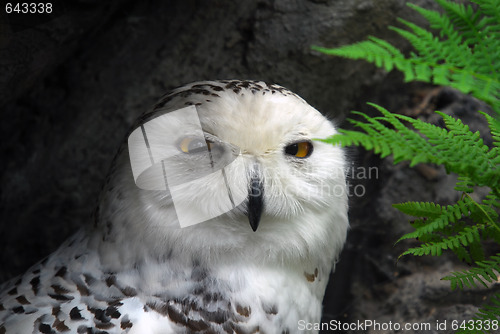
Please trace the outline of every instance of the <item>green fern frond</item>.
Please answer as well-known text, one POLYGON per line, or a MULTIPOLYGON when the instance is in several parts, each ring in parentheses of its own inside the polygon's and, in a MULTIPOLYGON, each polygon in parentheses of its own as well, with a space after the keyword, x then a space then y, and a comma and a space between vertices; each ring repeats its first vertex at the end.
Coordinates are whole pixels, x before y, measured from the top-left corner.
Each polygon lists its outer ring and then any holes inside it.
POLYGON ((497 3, 482 0, 477 2, 480 6, 475 12, 471 6, 444 0, 435 0, 446 10, 444 15, 436 11, 424 9, 412 4, 408 5, 428 20, 432 28, 440 31, 435 34, 412 23, 405 20, 398 20, 407 28, 389 27, 410 42, 417 52, 406 58, 399 50, 389 43, 374 37, 370 37, 365 41, 332 49, 315 46, 311 48, 325 54, 339 56, 352 59, 363 59, 389 71, 395 68, 403 73, 406 81, 418 80, 453 87, 465 93, 469 93, 478 98, 490 104, 496 112, 500 114, 500 64, 498 60, 500 49, 500 24, 498 20, 500 10, 497 3))
POLYGON ((373 63, 378 67, 384 67, 387 71, 391 71, 396 63, 404 61, 405 57, 398 49, 386 41, 373 37, 369 37, 368 40, 350 45, 343 46, 335 49, 331 49, 317 46, 312 46, 313 50, 329 55, 338 56, 354 59, 362 59, 373 63))
POLYGON ((484 229, 485 225, 481 224, 477 224, 477 225, 466 227, 459 233, 450 237, 442 239, 441 241, 432 243, 426 243, 417 247, 411 248, 401 254, 399 258, 410 254, 416 256, 430 255, 433 256, 440 256, 443 250, 458 248, 463 246, 467 247, 474 242, 479 242, 481 239, 479 231, 484 229))
POLYGON ((470 5, 466 5, 450 1, 442 0, 436 0, 444 10, 461 33, 464 38, 464 43, 475 45, 478 50, 476 53, 482 55, 474 63, 481 73, 490 73, 497 79, 499 70, 498 63, 493 54, 491 54, 492 49, 488 42, 493 41, 492 31, 483 31, 489 21, 483 17, 488 15, 484 13, 483 14, 481 6, 476 12, 470 5))
POLYGON ((452 272, 450 276, 443 277, 442 280, 446 280, 450 281, 451 289, 454 290, 458 288, 462 290, 465 287, 477 287, 479 283, 488 288, 488 283, 492 283, 497 281, 500 274, 500 254, 491 257, 490 260, 480 261, 476 262, 476 267, 467 270, 456 272, 452 272))
MULTIPOLYGON (((428 163, 443 164, 448 172, 453 172, 468 178, 477 185, 490 187, 494 189, 500 189, 500 160, 496 154, 499 149, 497 146, 491 149, 484 144, 478 132, 474 133, 470 132, 469 128, 459 120, 445 114, 437 112, 444 119, 447 129, 443 128, 415 119, 402 115, 395 115, 390 113, 382 107, 371 104, 381 112, 384 116, 372 118, 362 113, 355 112, 367 121, 349 120, 352 124, 362 129, 364 133, 356 131, 340 130, 340 134, 328 138, 322 141, 334 144, 340 144, 346 146, 354 144, 363 146, 368 150, 372 150, 383 157, 393 154, 395 163, 403 161, 409 161, 411 166, 421 163, 428 163), (406 121, 419 131, 423 136, 405 126, 401 121, 406 121), (386 127, 389 125, 394 128, 386 127)), ((490 117, 491 122, 497 121, 490 117)))
POLYGON ((460 175, 454 188, 456 190, 459 192, 466 193, 471 193, 475 190, 472 188, 476 185, 475 184, 469 177, 460 175))
MULTIPOLYGON (((406 4, 414 10, 423 16, 429 23, 431 28, 439 31, 439 37, 441 37, 443 42, 448 40, 456 45, 462 45, 462 37, 452 23, 449 17, 438 12, 433 10, 429 10, 418 6, 411 3, 406 4)), ((437 50, 441 49, 440 45, 437 50)))
POLYGON ((409 202, 392 205, 397 209, 406 214, 423 219, 418 219, 417 222, 412 224, 416 231, 408 233, 399 238, 396 243, 409 239, 417 239, 424 243, 424 245, 405 252, 401 256, 418 253, 420 255, 427 255, 430 246, 429 241, 433 245, 440 243, 443 245, 439 247, 439 254, 441 249, 448 249, 453 250, 458 247, 469 246, 470 257, 458 254, 460 259, 470 263, 473 260, 480 260, 484 258, 483 249, 480 245, 479 238, 469 239, 467 243, 463 237, 469 235, 475 231, 465 224, 458 224, 462 219, 470 218, 475 222, 486 222, 486 224, 480 226, 480 230, 484 231, 482 239, 492 238, 495 240, 500 239, 500 228, 496 222, 498 219, 498 214, 492 207, 487 199, 482 203, 478 203, 471 198, 466 192, 464 195, 457 203, 443 207, 435 203, 421 202, 409 202))
MULTIPOLYGON (((394 27, 389 28, 409 41, 418 53, 413 55, 411 59, 419 60, 423 60, 430 65, 435 66, 441 63, 453 64, 454 67, 461 68, 470 68, 474 58, 472 50, 467 44, 462 43, 461 35, 457 33, 450 21, 445 16, 441 16, 437 13, 432 11, 425 11, 425 13, 432 12, 438 14, 440 23, 445 25, 440 35, 446 33, 448 39, 442 40, 430 32, 406 20, 400 19, 398 21, 405 25, 410 31, 394 27)), ((417 79, 418 80, 430 82, 432 77, 427 78, 417 79)), ((448 65, 443 67, 452 70, 448 65)), ((436 16, 430 16, 435 20, 436 16)), ((413 6, 416 9, 421 7, 413 6)))
POLYGON ((500 14, 499 5, 497 0, 472 0, 472 2, 478 4, 482 12, 484 13, 486 21, 485 24, 485 28, 496 33, 500 33, 500 14))
POLYGON ((436 218, 440 216, 443 212, 442 207, 438 204, 431 202, 405 202, 407 203, 393 204, 392 206, 402 212, 408 215, 416 217, 427 217, 436 218))
MULTIPOLYGON (((473 200, 468 197, 464 197, 455 204, 444 207, 434 203, 424 202, 409 202, 392 205, 397 209, 406 214, 420 218, 425 217, 426 221, 418 226, 412 225, 417 229, 414 231, 404 235, 395 243, 397 243, 403 240, 412 238, 421 239, 426 235, 438 232, 446 232, 445 228, 451 223, 455 223, 464 218, 471 216, 474 212, 478 210, 477 205, 473 200)), ((465 227, 459 229, 455 226, 454 232, 461 232, 465 231, 465 227)))

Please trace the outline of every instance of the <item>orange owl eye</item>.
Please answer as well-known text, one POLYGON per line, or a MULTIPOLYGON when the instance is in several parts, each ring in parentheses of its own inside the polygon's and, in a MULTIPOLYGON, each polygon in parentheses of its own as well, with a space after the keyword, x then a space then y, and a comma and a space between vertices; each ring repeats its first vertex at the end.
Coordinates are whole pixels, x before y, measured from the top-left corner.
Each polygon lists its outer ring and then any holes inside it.
POLYGON ((312 154, 313 150, 313 145, 308 141, 302 141, 304 142, 299 142, 291 144, 285 147, 285 152, 286 154, 294 156, 298 158, 306 158, 310 156, 312 154))
POLYGON ((204 139, 202 139, 194 137, 185 137, 179 142, 178 146, 181 151, 185 153, 195 153, 200 152, 206 150, 211 150, 212 143, 211 142, 204 139))

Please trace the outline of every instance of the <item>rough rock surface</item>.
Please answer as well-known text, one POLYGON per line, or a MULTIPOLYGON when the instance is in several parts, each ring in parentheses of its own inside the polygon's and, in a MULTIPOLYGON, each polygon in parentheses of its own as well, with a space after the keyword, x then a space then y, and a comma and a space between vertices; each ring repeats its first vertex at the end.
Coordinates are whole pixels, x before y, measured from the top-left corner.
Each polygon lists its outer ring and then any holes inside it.
MULTIPOLYGON (((336 46, 361 40, 369 34, 392 40, 402 47, 406 46, 385 28, 389 25, 397 25, 396 16, 419 22, 420 18, 407 8, 402 0, 327 0, 303 1, 281 0, 148 1, 116 0, 105 2, 90 0, 55 1, 54 15, 29 18, 0 13, 0 176, 1 180, 0 209, 0 282, 19 273, 53 250, 80 226, 89 223, 96 199, 112 158, 134 119, 170 88, 196 80, 232 78, 258 79, 278 83, 296 92, 317 108, 340 122, 350 109, 365 109, 364 101, 378 102, 392 110, 401 110, 416 103, 411 101, 419 85, 401 85, 401 75, 384 73, 365 63, 326 57, 310 51, 310 44, 336 46)), ((351 201, 352 228, 346 248, 325 298, 325 322, 335 318, 343 321, 370 320, 407 322, 463 319, 475 311, 479 299, 463 294, 448 298, 449 288, 439 280, 448 270, 461 267, 452 258, 428 259, 409 258, 394 264, 404 245, 393 246, 394 241, 408 229, 407 219, 395 213, 390 204, 404 199, 433 200, 445 203, 453 200, 453 177, 432 166, 413 169, 379 160, 368 152, 352 152, 354 167, 378 167, 378 176, 371 179, 352 179, 353 185, 362 184, 367 193, 351 201)), ((470 111, 471 101, 453 92, 443 105, 470 111)), ((413 1, 428 8, 435 6, 431 0, 413 1)))

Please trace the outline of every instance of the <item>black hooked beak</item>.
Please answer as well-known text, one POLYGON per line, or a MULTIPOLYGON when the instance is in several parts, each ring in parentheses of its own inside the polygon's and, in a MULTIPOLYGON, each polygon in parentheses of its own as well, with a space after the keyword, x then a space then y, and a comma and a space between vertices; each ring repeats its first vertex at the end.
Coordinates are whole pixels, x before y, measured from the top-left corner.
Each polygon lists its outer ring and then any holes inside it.
POLYGON ((263 199, 264 191, 263 187, 263 183, 259 172, 257 168, 252 172, 249 185, 248 201, 247 214, 251 228, 255 232, 259 225, 262 212, 264 204, 263 199))

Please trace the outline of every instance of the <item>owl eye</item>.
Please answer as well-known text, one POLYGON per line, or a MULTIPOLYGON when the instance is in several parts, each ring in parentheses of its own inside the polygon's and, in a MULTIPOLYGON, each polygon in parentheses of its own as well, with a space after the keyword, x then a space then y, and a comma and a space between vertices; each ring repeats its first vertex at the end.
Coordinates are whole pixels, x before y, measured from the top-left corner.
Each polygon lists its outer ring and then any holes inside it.
POLYGON ((313 145, 308 141, 302 141, 304 142, 299 142, 291 144, 285 147, 285 154, 294 156, 298 158, 306 158, 310 156, 312 154, 313 150, 313 145))
POLYGON ((213 144, 212 142, 207 140, 194 137, 185 137, 179 142, 178 146, 181 151, 188 154, 201 152, 206 150, 208 148, 209 152, 212 148, 213 144))

